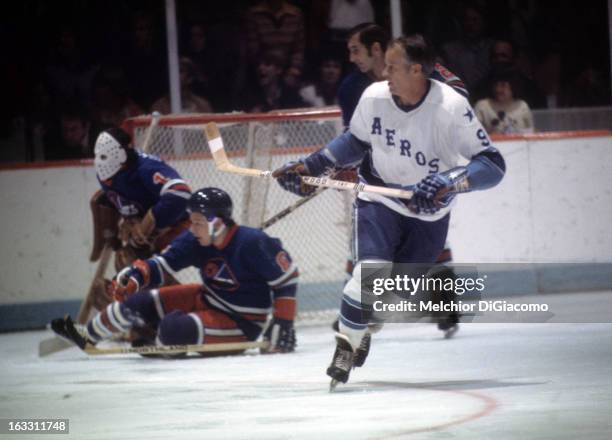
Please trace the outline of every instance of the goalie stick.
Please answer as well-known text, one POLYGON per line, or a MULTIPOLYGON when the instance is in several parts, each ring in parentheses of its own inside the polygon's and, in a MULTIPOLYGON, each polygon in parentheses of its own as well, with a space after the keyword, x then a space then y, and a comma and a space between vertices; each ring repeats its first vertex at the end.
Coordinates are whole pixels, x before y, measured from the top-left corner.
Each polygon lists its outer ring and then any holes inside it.
POLYGON ((263 230, 268 228, 297 209, 298 208, 311 200, 327 189, 328 188, 318 188, 316 191, 305 197, 301 198, 293 204, 282 210, 267 220, 262 223, 259 228, 263 230))
MULTIPOLYGON (((98 282, 102 280, 108 266, 112 253, 112 249, 107 243, 103 249, 95 274, 86 296, 80 307, 77 317, 77 322, 81 324, 85 324, 89 318, 94 301, 95 287, 98 282)), ((54 335, 53 337, 42 340, 39 344, 39 357, 43 357, 70 347, 71 345, 65 340, 54 335)), ((154 129, 158 125, 161 114, 158 112, 153 112, 151 118, 151 122, 147 130, 144 141, 141 148, 144 153, 148 153, 154 129)))
MULTIPOLYGON (((213 159, 218 170, 230 173, 253 177, 263 177, 267 178, 272 177, 272 171, 240 167, 233 164, 229 161, 226 153, 221 135, 217 126, 213 121, 205 125, 205 133, 213 159)), ((333 188, 340 190, 352 191, 356 193, 362 192, 381 195, 398 198, 411 199, 413 195, 413 191, 378 186, 361 183, 355 183, 336 180, 326 177, 300 176, 303 182, 313 186, 333 188)))

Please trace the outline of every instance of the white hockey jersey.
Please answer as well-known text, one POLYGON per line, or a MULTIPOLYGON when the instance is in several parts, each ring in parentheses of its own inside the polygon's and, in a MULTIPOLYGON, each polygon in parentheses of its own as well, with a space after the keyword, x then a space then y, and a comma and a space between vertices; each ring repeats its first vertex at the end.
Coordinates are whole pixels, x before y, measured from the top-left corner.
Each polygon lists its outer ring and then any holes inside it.
MULTIPOLYGON (((416 184, 429 174, 445 171, 460 164, 461 157, 468 160, 491 145, 490 139, 467 100, 450 87, 436 80, 430 80, 431 86, 423 100, 409 111, 402 110, 393 99, 386 81, 374 83, 365 90, 353 115, 350 125, 350 132, 358 139, 372 145, 371 162, 371 170, 373 175, 382 179, 387 186, 397 188, 416 184)), ((435 221, 447 215, 454 203, 432 215, 414 214, 399 200, 373 194, 360 193, 359 197, 364 200, 380 202, 402 215, 418 218, 425 221, 435 221)), ((363 175, 359 177, 366 182, 363 175)))

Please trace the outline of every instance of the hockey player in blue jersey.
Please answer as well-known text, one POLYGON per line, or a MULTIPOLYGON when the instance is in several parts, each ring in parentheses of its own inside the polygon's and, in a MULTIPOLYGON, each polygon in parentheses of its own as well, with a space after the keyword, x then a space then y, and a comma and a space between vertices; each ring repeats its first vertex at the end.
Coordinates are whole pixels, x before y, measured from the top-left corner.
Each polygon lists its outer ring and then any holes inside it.
POLYGON ((352 367, 363 363, 366 353, 359 351, 367 329, 367 311, 361 300, 361 265, 368 262, 433 264, 442 251, 448 230, 451 209, 458 193, 487 189, 499 184, 505 172, 505 164, 502 156, 494 147, 467 100, 446 84, 429 78, 434 62, 430 48, 420 35, 393 39, 385 54, 385 75, 388 80, 374 83, 365 90, 351 119, 349 130, 331 142, 324 148, 296 162, 288 163, 273 173, 282 187, 299 195, 311 193, 311 188, 301 182, 300 175, 319 176, 329 169, 352 167, 361 163, 368 154, 370 174, 360 173, 360 181, 373 185, 411 189, 415 194, 409 202, 369 193, 359 193, 355 205, 353 230, 356 264, 352 279, 345 285, 340 310, 339 331, 336 335, 336 349, 327 373, 332 379, 332 385, 347 381, 352 367), (461 156, 469 161, 464 167, 458 165, 461 156))
MULTIPOLYGON (((94 165, 101 189, 94 194, 91 205, 94 221, 94 247, 89 260, 95 261, 99 259, 105 242, 110 242, 115 250, 115 266, 118 271, 138 258, 147 258, 166 247, 172 240, 189 226, 188 215, 186 211, 187 202, 191 194, 191 190, 175 169, 156 157, 139 152, 132 147, 130 136, 121 128, 112 128, 102 132, 96 140, 94 165)), ((99 283, 96 295, 96 307, 104 306, 108 283, 99 283)))
MULTIPOLYGON (((177 237, 165 251, 146 260, 138 260, 119 272, 113 284, 116 300, 95 316, 82 331, 84 338, 94 344, 119 332, 136 329, 142 334, 153 332, 158 343, 166 345, 199 344, 252 341, 259 337, 271 311, 272 319, 264 335, 264 339, 270 341, 270 352, 292 352, 296 344, 293 322, 296 312, 296 297, 298 270, 278 239, 272 238, 261 230, 237 225, 232 219, 232 200, 226 192, 217 188, 203 188, 193 193, 187 205, 191 222, 190 230, 177 237), (160 287, 167 275, 188 267, 196 267, 200 273, 203 284, 195 284, 160 287)), ((57 333, 65 337, 62 320, 55 320, 52 326, 57 333)))

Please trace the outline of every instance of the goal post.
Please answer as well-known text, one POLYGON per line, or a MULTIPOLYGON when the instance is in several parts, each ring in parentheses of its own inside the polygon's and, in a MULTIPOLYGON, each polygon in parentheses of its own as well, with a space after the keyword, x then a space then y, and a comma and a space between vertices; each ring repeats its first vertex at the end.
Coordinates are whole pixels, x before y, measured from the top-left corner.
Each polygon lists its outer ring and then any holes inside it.
MULTIPOLYGON (((297 202, 300 198, 279 187, 274 179, 260 179, 219 172, 214 165, 203 129, 208 122, 215 122, 219 127, 227 153, 233 163, 241 167, 272 170, 290 160, 294 160, 322 147, 342 132, 341 114, 336 107, 319 110, 281 111, 262 114, 186 114, 162 116, 151 139, 149 153, 160 157, 173 166, 190 185, 193 190, 206 186, 220 187, 230 194, 234 202, 234 218, 239 224, 258 227, 267 219, 297 202)), ((300 282, 298 292, 298 315, 301 319, 310 320, 317 316, 323 316, 338 309, 349 251, 352 193, 330 189, 322 193, 266 230, 271 236, 280 238, 300 269, 300 282)), ((123 126, 132 135, 136 145, 143 141, 147 128, 151 122, 150 116, 126 119, 123 126)), ((179 274, 181 282, 199 282, 196 270, 187 270, 179 274)))

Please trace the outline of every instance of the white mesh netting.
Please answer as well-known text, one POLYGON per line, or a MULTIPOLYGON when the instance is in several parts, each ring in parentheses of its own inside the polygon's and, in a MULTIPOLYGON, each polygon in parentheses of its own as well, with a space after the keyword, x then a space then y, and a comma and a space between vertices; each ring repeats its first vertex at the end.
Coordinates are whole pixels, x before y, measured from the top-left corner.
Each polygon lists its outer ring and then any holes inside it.
MULTIPOLYGON (((234 203, 234 218, 240 224, 257 227, 283 209, 295 203, 299 198, 281 189, 273 179, 243 177, 217 171, 210 156, 203 128, 206 122, 217 121, 230 161, 240 166, 265 170, 273 170, 289 160, 296 159, 326 144, 341 132, 341 123, 337 112, 329 112, 307 113, 301 117, 297 114, 253 115, 187 115, 162 117, 152 136, 149 152, 161 157, 176 169, 194 190, 207 186, 221 187, 230 194, 234 203)), ((300 283, 298 293, 298 310, 301 318, 312 319, 321 313, 338 308, 349 250, 350 218, 352 194, 333 190, 327 190, 265 230, 272 236, 279 237, 300 268, 300 283)), ((145 117, 129 120, 127 125, 133 132, 135 145, 142 145, 150 119, 145 117)), ((179 279, 184 282, 199 282, 199 277, 194 269, 179 273, 179 279)))

